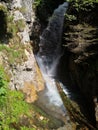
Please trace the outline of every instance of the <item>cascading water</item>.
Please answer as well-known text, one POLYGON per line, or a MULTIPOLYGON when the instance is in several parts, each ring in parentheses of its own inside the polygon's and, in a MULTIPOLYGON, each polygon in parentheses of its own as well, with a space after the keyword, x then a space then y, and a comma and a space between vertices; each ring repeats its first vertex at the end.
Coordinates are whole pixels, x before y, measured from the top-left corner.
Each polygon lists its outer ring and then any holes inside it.
POLYGON ((54 77, 56 76, 56 68, 60 58, 62 54, 61 53, 61 38, 63 26, 64 19, 64 15, 68 7, 68 3, 66 1, 65 3, 61 5, 54 11, 53 15, 50 19, 49 23, 47 27, 43 32, 40 38, 39 48, 39 52, 38 53, 36 56, 37 61, 40 68, 46 84, 46 88, 45 88, 44 92, 41 92, 39 97, 40 97, 39 101, 40 103, 38 104, 43 104, 40 106, 44 108, 42 109, 47 109, 47 112, 50 113, 56 113, 55 116, 58 117, 58 115, 65 116, 67 115, 67 111, 63 104, 63 102, 59 94, 54 77))

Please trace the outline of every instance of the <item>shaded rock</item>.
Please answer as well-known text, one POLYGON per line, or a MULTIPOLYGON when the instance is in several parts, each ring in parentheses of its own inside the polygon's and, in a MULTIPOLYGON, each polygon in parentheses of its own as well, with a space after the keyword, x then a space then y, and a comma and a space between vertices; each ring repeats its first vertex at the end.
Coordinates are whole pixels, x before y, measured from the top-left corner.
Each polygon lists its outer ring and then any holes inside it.
POLYGON ((74 86, 80 89, 80 91, 84 94, 85 100, 87 100, 89 104, 89 109, 88 111, 90 115, 90 120, 96 125, 95 120, 97 121, 97 111, 97 106, 94 104, 93 99, 94 97, 98 98, 98 90, 97 86, 98 82, 97 83, 98 71, 98 62, 97 58, 98 54, 98 41, 97 37, 98 33, 98 29, 97 26, 90 25, 86 24, 76 24, 78 25, 73 25, 68 27, 68 29, 65 34, 65 38, 66 44, 64 45, 66 50, 65 55, 66 63, 65 63, 67 68, 66 69, 69 79, 69 81, 67 80, 69 83, 69 87, 70 85, 73 89, 74 87, 74 86), (96 107, 96 112, 95 110, 96 107))

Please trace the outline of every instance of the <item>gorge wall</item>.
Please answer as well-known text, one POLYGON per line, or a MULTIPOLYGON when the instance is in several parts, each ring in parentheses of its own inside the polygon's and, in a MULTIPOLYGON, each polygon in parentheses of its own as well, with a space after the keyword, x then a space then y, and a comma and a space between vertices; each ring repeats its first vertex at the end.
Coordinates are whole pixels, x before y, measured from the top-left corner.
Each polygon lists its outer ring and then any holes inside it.
POLYGON ((89 108, 88 108, 90 111, 89 115, 91 115, 91 119, 97 126, 97 118, 98 120, 97 111, 98 113, 97 107, 98 89, 97 87, 98 83, 97 78, 98 80, 98 58, 97 60, 98 54, 98 26, 97 9, 98 5, 96 3, 96 6, 91 10, 87 12, 82 10, 83 11, 78 12, 71 6, 69 9, 68 14, 73 14, 78 18, 75 20, 65 22, 64 40, 63 44, 64 52, 64 60, 62 57, 61 61, 63 65, 60 66, 64 68, 64 70, 60 70, 65 73, 61 74, 62 80, 64 83, 65 81, 65 85, 69 85, 71 87, 72 91, 79 88, 79 89, 83 94, 83 95, 89 104, 89 108), (65 75, 65 80, 64 78, 65 75), (96 119, 96 124, 95 122, 96 119), (64 64, 65 62, 65 66, 64 64))
MULTIPOLYGON (((10 122, 9 126, 12 125, 14 129, 20 130, 22 125, 31 129, 36 129, 45 130, 43 129, 52 130, 52 129, 59 130, 75 130, 80 130, 82 129, 87 130, 92 129, 92 130, 96 129, 98 120, 98 87, 97 89, 98 81, 97 82, 98 74, 98 58, 97 60, 98 52, 98 37, 97 39, 98 31, 98 19, 97 15, 98 9, 98 5, 96 4, 93 9, 87 12, 83 11, 78 12, 70 5, 68 12, 68 14, 76 15, 77 19, 69 20, 65 16, 64 30, 62 40, 62 45, 61 49, 62 55, 58 67, 58 79, 63 83, 65 88, 67 87, 70 96, 64 94, 63 90, 57 81, 56 84, 63 100, 65 106, 71 119, 71 122, 63 122, 52 117, 51 119, 49 115, 46 115, 38 111, 39 109, 35 107, 36 111, 31 112, 32 110, 30 106, 29 116, 30 115, 33 117, 27 117, 27 115, 20 116, 18 123, 14 122, 10 122), (82 102, 74 101, 70 92, 76 91, 78 95, 77 97, 80 98, 80 93, 82 98, 82 102), (86 109, 84 113, 83 111, 86 109)), ((43 29, 47 26, 48 20, 52 13, 54 9, 58 7, 58 5, 63 3, 64 1, 57 0, 55 1, 43 0, 36 8, 32 8, 32 4, 35 6, 33 0, 15 0, 9 1, 5 0, 1 0, 0 3, 0 19, 0 66, 2 66, 6 72, 6 76, 9 81, 9 85, 10 89, 16 91, 20 90, 24 93, 25 99, 28 103, 32 103, 40 98, 39 93, 43 92, 45 88, 44 80, 34 56, 34 53, 38 51, 39 49, 38 45, 41 33, 42 33, 43 29)), ((33 109, 33 104, 31 104, 33 109)), ((58 43, 56 40, 56 44, 58 43)))
POLYGON ((25 94, 27 102, 32 102, 36 100, 37 98, 37 91, 42 91, 40 90, 44 89, 44 82, 41 74, 35 59, 32 49, 30 37, 31 32, 33 23, 35 18, 34 12, 32 6, 32 5, 34 1, 30 0, 26 2, 27 1, 18 0, 17 0, 10 1, 1 1, 0 4, 0 19, 2 19, 0 23, 0 30, 1 28, 0 35, 0 59, 1 57, 0 65, 4 67, 4 69, 5 69, 10 81, 9 86, 12 90, 22 90, 25 94))

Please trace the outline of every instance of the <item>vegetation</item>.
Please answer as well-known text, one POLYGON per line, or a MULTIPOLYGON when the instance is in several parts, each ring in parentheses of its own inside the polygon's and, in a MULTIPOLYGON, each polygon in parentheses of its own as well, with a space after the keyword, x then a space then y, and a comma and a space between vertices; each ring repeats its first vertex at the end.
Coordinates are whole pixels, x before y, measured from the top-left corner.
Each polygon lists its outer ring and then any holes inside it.
MULTIPOLYGON (((69 7, 69 8, 66 15, 65 16, 66 20, 65 21, 65 39, 64 43, 66 48, 69 52, 70 55, 72 51, 72 57, 69 56, 69 62, 71 59, 71 64, 70 62, 68 63, 68 67, 71 65, 70 70, 72 74, 71 77, 73 80, 72 82, 73 86, 78 86, 88 100, 90 108, 88 112, 86 113, 90 113, 90 117, 89 117, 93 125, 95 125, 95 111, 92 109, 95 109, 91 102, 92 102, 93 96, 93 95, 97 95, 98 92, 96 90, 97 82, 97 78, 96 78, 98 74, 97 72, 98 66, 97 55, 98 57, 98 21, 97 17, 98 7, 98 0, 66 0, 70 2, 69 7), (83 80, 83 81, 81 80, 82 78, 83 80), (74 68, 73 70, 71 69, 74 68), (90 85, 90 90, 89 88, 90 85)), ((74 116, 77 114, 73 113, 74 116)), ((68 104, 65 106, 68 107, 68 104)), ((78 119, 79 121, 79 116, 78 119)))
POLYGON ((7 74, 2 66, 0 66, 0 130, 36 130, 38 129, 42 130, 47 128, 48 129, 56 128, 60 126, 58 125, 61 125, 61 122, 57 121, 59 120, 54 119, 46 114, 41 109, 34 105, 26 103, 25 100, 23 93, 19 91, 11 90, 8 87, 9 83, 9 79, 7 75, 7 74))
POLYGON ((34 6, 37 7, 40 5, 42 0, 36 0, 34 1, 34 5, 33 8, 34 6))
MULTIPOLYGON (((34 105, 30 104, 27 104, 24 99, 24 95, 19 91, 13 91, 8 88, 9 82, 9 77, 2 66, 0 66, 0 129, 3 130, 34 130, 41 129, 39 130, 48 129, 53 129, 58 127, 60 123, 60 122, 46 115, 44 112, 34 105)), ((0 18, 3 18, 2 22, 0 22, 0 51, 4 54, 5 61, 10 64, 16 63, 20 63, 27 58, 26 57, 24 51, 26 49, 28 49, 23 45, 22 45, 19 37, 16 33, 23 31, 24 27, 25 27, 25 23, 23 20, 15 21, 13 20, 13 16, 9 16, 7 10, 4 6, 0 6, 0 18), (3 35, 10 39, 8 40, 9 44, 10 45, 5 45, 5 43, 1 39, 3 35)), ((70 10, 68 14, 66 14, 66 18, 70 21, 77 21, 78 18, 79 20, 79 15, 81 11, 88 12, 92 10, 95 6, 96 3, 98 3, 98 0, 65 0, 69 2, 70 2, 70 10)), ((59 1, 53 0, 35 0, 35 5, 37 14, 39 17, 39 19, 46 23, 53 12, 53 11, 57 6, 63 2, 65 1, 63 0, 57 0, 59 1)), ((68 109, 72 119, 79 124, 79 122, 84 122, 82 123, 86 124, 85 120, 83 120, 84 116, 80 113, 80 110, 76 111, 76 107, 74 107, 69 99, 62 94, 62 98, 64 98, 65 102, 64 102, 67 109, 68 109)), ((21 8, 20 10, 21 12, 25 12, 25 8, 21 8)), ((98 64, 96 60, 96 67, 98 70, 97 66, 98 64)))
POLYGON ((20 44, 19 46, 19 44, 13 45, 10 47, 6 45, 0 44, 0 51, 2 51, 2 52, 5 56, 5 58, 9 65, 10 64, 17 63, 21 64, 21 62, 26 60, 26 56, 24 52, 24 48, 26 48, 24 46, 20 44))
POLYGON ((13 16, 7 16, 7 31, 8 35, 10 38, 16 36, 16 35, 18 31, 17 27, 13 19, 13 16))
POLYGON ((35 3, 36 13, 39 19, 43 22, 48 22, 49 16, 50 18, 52 14, 54 10, 54 9, 58 7, 58 5, 64 2, 64 0, 57 0, 59 1, 55 0, 46 0, 48 1, 44 0, 35 0, 35 3))
POLYGON ((75 8, 77 11, 82 10, 86 10, 86 11, 91 9, 89 8, 94 6, 95 5, 93 4, 98 2, 98 0, 67 0, 67 1, 72 3, 73 7, 75 7, 75 8))
POLYGON ((21 31, 23 31, 23 30, 25 27, 25 21, 22 19, 15 21, 14 20, 13 16, 7 16, 7 32, 9 37, 11 38, 12 36, 12 38, 17 36, 17 33, 21 31))
MULTIPOLYGON (((83 113, 81 113, 81 108, 79 104, 78 106, 78 103, 73 100, 69 99, 62 90, 61 92, 60 90, 60 93, 61 97, 64 102, 64 104, 68 111, 72 122, 74 122, 74 123, 76 126, 76 130, 80 130, 84 129, 85 130, 92 129, 93 130, 94 128, 87 119, 83 113)), ((78 96, 77 97, 78 99, 78 96)))
POLYGON ((92 19, 96 19, 94 18, 98 16, 95 16, 97 11, 98 5, 98 0, 65 0, 68 1, 70 3, 69 6, 67 13, 66 15, 65 13, 65 17, 68 23, 70 22, 71 25, 73 21, 73 24, 81 23, 86 22, 91 24, 92 20, 93 21, 94 24, 96 20, 94 20, 92 19))
POLYGON ((8 87, 8 82, 9 82, 7 78, 6 74, 3 67, 1 65, 0 68, 0 129, 6 130, 10 130, 11 125, 10 127, 10 125, 13 123, 17 123, 19 122, 20 114, 21 116, 26 115, 28 115, 29 109, 29 108, 28 104, 24 101, 24 97, 22 93, 21 92, 11 91, 8 87))
POLYGON ((0 6, 0 10, 2 11, 0 14, 0 18, 2 19, 0 23, 0 51, 2 51, 2 52, 5 56, 5 58, 8 64, 18 63, 22 63, 22 61, 26 60, 26 56, 24 52, 25 48, 25 47, 22 43, 21 45, 21 40, 19 36, 18 37, 17 33, 23 31, 25 27, 25 21, 21 19, 16 21, 14 21, 14 19, 12 15, 9 15, 9 13, 5 7, 2 6, 4 5, 0 6), (10 45, 5 45, 8 44, 10 45), (4 14, 4 18, 3 16, 4 14))

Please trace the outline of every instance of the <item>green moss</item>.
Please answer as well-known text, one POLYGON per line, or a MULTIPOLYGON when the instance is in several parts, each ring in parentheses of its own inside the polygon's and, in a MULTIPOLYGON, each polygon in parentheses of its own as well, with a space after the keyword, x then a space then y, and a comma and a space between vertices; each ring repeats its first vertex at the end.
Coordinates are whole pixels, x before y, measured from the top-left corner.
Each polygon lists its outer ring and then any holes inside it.
POLYGON ((35 111, 43 116, 46 116, 46 114, 43 110, 36 106, 37 105, 32 104, 33 110, 35 110, 35 111))
POLYGON ((26 25, 24 20, 23 19, 19 19, 21 20, 16 21, 16 26, 18 30, 19 31, 23 31, 25 27, 25 25, 26 25))
POLYGON ((16 36, 16 35, 18 31, 18 29, 14 21, 13 20, 13 16, 8 16, 7 19, 7 32, 9 37, 13 37, 16 36))
POLYGON ((0 45, 0 51, 1 51, 7 56, 7 60, 9 64, 18 63, 22 64, 20 63, 25 60, 26 60, 26 56, 24 52, 24 47, 21 46, 23 45, 16 44, 16 46, 9 47, 5 45, 0 45), (17 48, 17 46, 18 46, 18 47, 17 48))
POLYGON ((1 4, 0 5, 0 12, 1 10, 5 13, 7 13, 7 9, 6 6, 5 6, 1 4))
POLYGON ((17 9, 18 10, 22 13, 26 13, 26 8, 25 7, 22 7, 17 9))
POLYGON ((34 122, 38 128, 39 127, 43 129, 42 130, 46 128, 50 130, 51 129, 56 129, 62 125, 62 122, 61 121, 56 119, 57 118, 52 117, 44 112, 42 109, 37 106, 33 104, 33 108, 32 106, 33 110, 33 112, 34 110, 37 115, 43 116, 43 119, 41 120, 39 120, 37 116, 35 116, 34 121, 34 122), (37 121, 37 125, 36 123, 37 121))
POLYGON ((25 102, 23 93, 19 91, 11 90, 8 87, 9 81, 7 79, 7 74, 2 66, 0 66, 0 129, 7 130, 17 130, 15 129, 22 130, 34 130, 41 129, 39 130, 50 129, 55 129, 62 125, 61 122, 54 118, 48 115, 38 107, 34 104, 29 104, 25 102))
POLYGON ((81 111, 81 109, 77 102, 75 102, 75 101, 68 98, 63 91, 60 91, 60 94, 65 106, 69 113, 71 121, 75 124, 78 129, 79 130, 84 129, 88 129, 86 130, 90 129, 94 129, 94 128, 90 123, 85 116, 81 111))
POLYGON ((20 130, 36 130, 36 128, 29 128, 25 126, 20 128, 22 129, 20 130))

